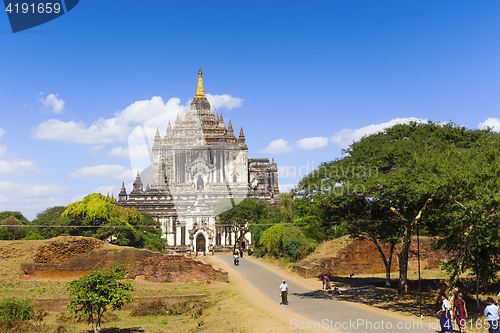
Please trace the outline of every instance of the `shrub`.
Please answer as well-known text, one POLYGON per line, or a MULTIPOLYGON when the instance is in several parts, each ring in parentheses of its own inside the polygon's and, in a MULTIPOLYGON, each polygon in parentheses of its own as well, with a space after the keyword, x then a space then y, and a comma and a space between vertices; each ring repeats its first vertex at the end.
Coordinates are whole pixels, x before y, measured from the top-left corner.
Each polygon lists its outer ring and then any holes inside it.
POLYGON ((300 228, 296 227, 288 227, 282 224, 280 225, 276 225, 262 232, 260 239, 260 243, 262 246, 262 251, 278 258, 282 257, 290 259, 292 261, 296 261, 302 259, 314 250, 316 245, 314 241, 306 238, 300 228))
POLYGON ((23 321, 32 319, 34 316, 34 309, 32 300, 24 299, 19 300, 14 298, 10 298, 4 300, 0 302, 0 321, 7 321, 15 319, 21 320, 23 321))

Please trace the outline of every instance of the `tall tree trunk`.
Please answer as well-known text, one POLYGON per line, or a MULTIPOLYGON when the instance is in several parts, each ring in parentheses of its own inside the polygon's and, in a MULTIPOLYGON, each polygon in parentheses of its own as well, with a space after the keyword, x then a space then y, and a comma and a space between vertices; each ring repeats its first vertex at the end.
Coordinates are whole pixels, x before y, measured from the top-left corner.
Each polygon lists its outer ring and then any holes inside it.
POLYGON ((407 277, 408 264, 409 250, 411 243, 412 227, 413 226, 409 223, 405 225, 405 229, 402 246, 400 251, 398 255, 399 261, 399 277, 398 294, 403 295, 408 292, 407 277))
POLYGON ((395 245, 393 242, 390 247, 389 254, 388 262, 386 268, 386 287, 390 287, 391 285, 391 280, 390 275, 391 271, 392 259, 395 246, 395 245))
POLYGON ((391 244, 388 256, 388 260, 384 253, 378 241, 375 236, 374 236, 369 232, 364 231, 370 238, 377 248, 380 254, 384 264, 386 271, 386 287, 390 287, 390 280, 391 266, 393 253, 395 246, 395 244, 391 244))
POLYGON ((479 311, 480 307, 479 298, 479 293, 480 281, 480 277, 478 273, 476 273, 476 303, 478 311, 479 311))

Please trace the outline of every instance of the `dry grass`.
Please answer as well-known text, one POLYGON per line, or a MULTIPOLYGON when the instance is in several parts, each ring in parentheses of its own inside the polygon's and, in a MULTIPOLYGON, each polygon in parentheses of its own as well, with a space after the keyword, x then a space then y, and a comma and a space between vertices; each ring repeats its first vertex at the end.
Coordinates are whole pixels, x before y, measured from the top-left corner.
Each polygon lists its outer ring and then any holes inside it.
MULTIPOLYGON (((256 332, 275 327, 277 322, 274 318, 262 312, 254 306, 244 302, 232 283, 209 281, 193 283, 155 283, 140 281, 132 281, 135 290, 132 296, 137 297, 206 294, 205 302, 188 302, 175 306, 168 307, 166 311, 152 312, 142 311, 148 315, 131 316, 131 311, 116 311, 107 315, 102 326, 102 333, 163 332, 256 332)), ((12 297, 26 299, 47 298, 70 298, 67 290, 70 280, 21 280, 20 275, 20 264, 24 262, 32 262, 37 248, 51 240, 41 241, 0 241, 0 300, 12 297)), ((25 322, 0 322, 0 332, 45 332, 49 333, 76 332, 91 332, 90 325, 66 311, 44 313, 36 320, 25 322)), ((199 257, 195 259, 207 262, 209 258, 199 257)))

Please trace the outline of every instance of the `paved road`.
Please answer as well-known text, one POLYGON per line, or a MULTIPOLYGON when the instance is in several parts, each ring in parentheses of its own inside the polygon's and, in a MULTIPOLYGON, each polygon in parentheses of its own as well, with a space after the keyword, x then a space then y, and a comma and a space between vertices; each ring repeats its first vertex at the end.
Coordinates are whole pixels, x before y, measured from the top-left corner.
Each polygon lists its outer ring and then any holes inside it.
MULTIPOLYGON (((332 328, 342 332, 403 332, 434 333, 438 331, 437 327, 429 327, 429 321, 425 320, 421 322, 401 319, 378 312, 373 311, 348 303, 325 297, 324 292, 311 290, 293 282, 287 281, 289 288, 289 302, 288 309, 306 318, 310 318, 310 322, 290 321, 291 328, 297 330, 304 329, 309 325, 311 329, 316 321, 316 329, 330 330, 332 328)), ((260 291, 274 300, 279 304, 281 300, 279 293, 279 287, 283 277, 252 261, 240 258, 240 266, 233 266, 233 259, 231 255, 222 255, 218 257, 231 267, 237 270, 239 274, 260 291)), ((433 323, 435 326, 437 320, 433 319, 433 323)))

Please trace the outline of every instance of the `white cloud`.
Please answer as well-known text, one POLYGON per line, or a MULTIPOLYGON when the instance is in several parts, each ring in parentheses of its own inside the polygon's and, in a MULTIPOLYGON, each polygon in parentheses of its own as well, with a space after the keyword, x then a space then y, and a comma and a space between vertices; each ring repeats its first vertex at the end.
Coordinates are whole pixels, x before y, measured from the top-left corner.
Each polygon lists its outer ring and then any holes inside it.
POLYGON ((282 184, 284 185, 279 185, 279 189, 281 193, 286 193, 288 192, 295 187, 296 187, 297 184, 282 184))
POLYGON ((82 122, 69 121, 65 122, 55 119, 51 119, 41 123, 32 130, 32 137, 38 139, 42 139, 82 144, 104 144, 120 142, 125 143, 128 136, 134 127, 160 115, 173 121, 178 113, 182 113, 183 109, 178 98, 171 98, 165 104, 161 97, 155 96, 148 100, 138 101, 130 105, 123 110, 115 113, 115 117, 107 119, 100 118, 94 122, 89 126, 82 122))
POLYGON ((43 93, 44 92, 40 93, 39 102, 43 105, 45 109, 52 113, 56 114, 60 114, 63 113, 64 109, 65 102, 63 99, 59 99, 56 97, 60 94, 53 95, 55 94, 49 94, 45 99, 42 97, 43 93))
POLYGON ((86 167, 79 169, 68 175, 69 178, 99 178, 115 182, 119 182, 128 181, 134 179, 134 172, 130 169, 128 169, 121 165, 114 165, 105 164, 91 167, 86 167))
POLYGON ((328 138, 322 137, 310 137, 312 138, 307 138, 301 139, 296 142, 298 148, 301 149, 309 150, 319 148, 321 148, 327 145, 328 145, 328 138))
POLYGON ((122 146, 112 148, 109 152, 105 153, 107 157, 119 159, 126 159, 130 158, 131 160, 140 159, 150 159, 149 148, 145 145, 133 145, 129 147, 120 147, 122 146))
POLYGON ((30 160, 15 158, 8 158, 0 160, 0 176, 5 175, 28 175, 39 174, 41 173, 39 169, 37 164, 30 160))
POLYGON ((206 94, 207 99, 208 99, 211 106, 217 109, 223 109, 232 110, 230 109, 241 107, 242 103, 245 100, 243 99, 230 96, 232 95, 226 94, 221 95, 217 94, 217 95, 206 94))
POLYGON ((4 146, 0 145, 0 157, 5 157, 7 154, 7 150, 6 146, 4 146))
POLYGON ((260 153, 279 154, 288 152, 294 149, 291 149, 293 148, 289 146, 287 141, 283 139, 279 139, 272 141, 264 150, 258 150, 259 154, 260 153))
POLYGON ((393 126, 397 124, 406 124, 412 122, 426 123, 428 121, 426 119, 422 119, 411 117, 407 118, 399 118, 393 119, 387 122, 378 124, 374 124, 357 129, 344 129, 336 133, 329 139, 335 144, 336 144, 342 148, 346 148, 352 143, 361 139, 362 137, 376 133, 393 126))
POLYGON ((2 181, 0 184, 0 211, 8 210, 21 212, 30 220, 35 218, 36 214, 44 210, 49 207, 60 205, 66 205, 69 203, 67 199, 67 194, 69 191, 69 186, 49 185, 40 185, 32 183, 26 184, 2 181))
POLYGON ((101 150, 106 146, 102 145, 99 145, 97 146, 93 146, 89 148, 85 149, 93 156, 97 156, 101 150))
POLYGON ((481 123, 480 123, 478 127, 481 129, 484 129, 488 127, 492 128, 494 131, 499 132, 500 132, 500 119, 498 118, 488 118, 488 119, 481 123))
POLYGON ((297 176, 297 171, 295 167, 296 166, 288 166, 284 165, 279 167, 278 168, 278 174, 280 179, 283 178, 296 178, 297 176))
POLYGON ((105 185, 107 186, 102 186, 92 190, 92 193, 99 193, 106 196, 107 195, 109 194, 110 198, 113 194, 113 196, 116 200, 118 198, 118 194, 120 191, 121 187, 114 185, 105 185))
POLYGON ((5 130, 2 128, 0 128, 0 138, 2 138, 5 133, 5 130))

